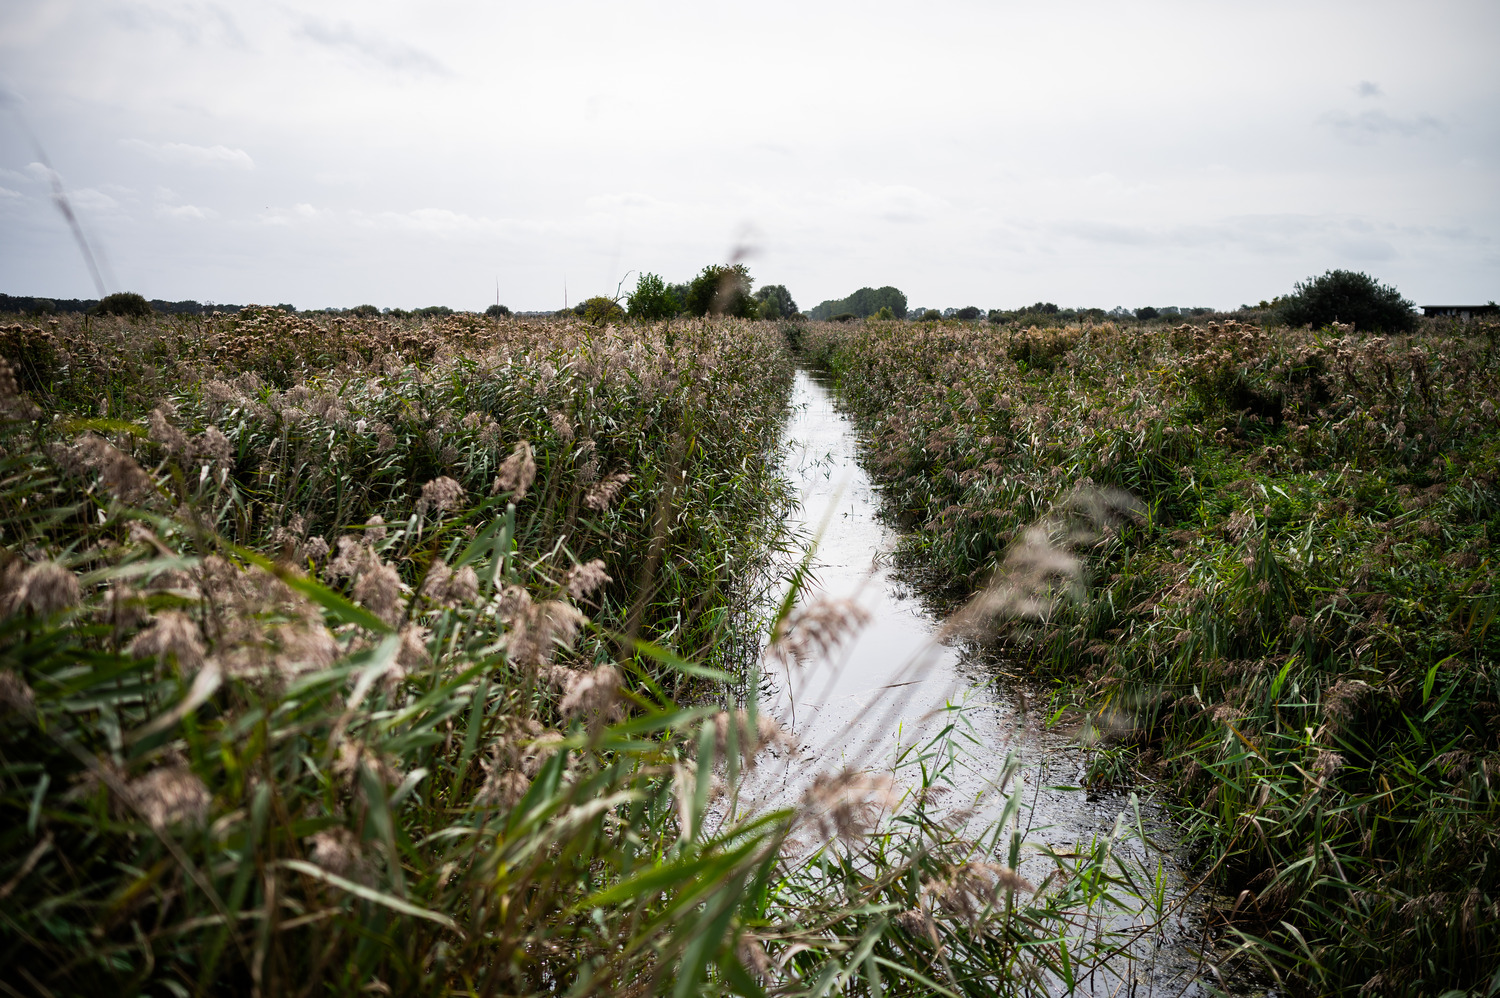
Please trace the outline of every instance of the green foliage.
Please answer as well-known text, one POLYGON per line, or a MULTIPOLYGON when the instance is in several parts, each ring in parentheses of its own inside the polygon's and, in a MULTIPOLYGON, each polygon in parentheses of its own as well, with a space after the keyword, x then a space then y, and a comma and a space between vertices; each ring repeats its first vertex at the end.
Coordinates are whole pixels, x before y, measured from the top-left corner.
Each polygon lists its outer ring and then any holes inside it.
POLYGON ((808 356, 837 375, 840 395, 872 442, 871 465, 907 526, 906 552, 955 585, 1005 585, 1004 567, 1024 558, 1035 533, 1081 496, 1119 487, 1145 504, 1083 552, 1072 600, 1043 589, 1042 610, 1003 618, 997 640, 1060 688, 1098 734, 1088 779, 1096 785, 1151 779, 1173 789, 1196 857, 1228 900, 1212 917, 1244 955, 1310 995, 1486 993, 1500 960, 1500 803, 1492 775, 1500 766, 1500 597, 1493 540, 1500 532, 1500 427, 1492 395, 1500 376, 1500 326, 1477 324, 1393 340, 1211 321, 1174 327, 887 327, 876 324, 810 327, 803 341, 808 356))
POLYGON ((766 285, 756 290, 754 297, 760 303, 757 314, 758 318, 772 320, 785 318, 790 319, 799 314, 799 309, 784 285, 766 285))
POLYGON ((882 306, 880 310, 876 312, 873 318, 880 321, 890 321, 896 318, 894 314, 888 306, 882 306))
POLYGON ((841 313, 850 313, 859 318, 872 316, 883 307, 889 308, 896 318, 905 318, 907 310, 907 297, 895 287, 886 286, 878 289, 862 288, 844 299, 824 301, 809 311, 809 318, 816 320, 828 320, 841 313))
POLYGON ((1293 326, 1308 325, 1319 328, 1338 323, 1351 323, 1361 331, 1390 332, 1408 332, 1416 328, 1417 319, 1412 302, 1402 297, 1394 287, 1383 285, 1365 273, 1330 269, 1324 275, 1296 284, 1294 294, 1279 300, 1278 315, 1281 321, 1293 326))
POLYGON ((969 306, 958 309, 952 317, 964 322, 971 322, 979 320, 985 313, 979 308, 975 306, 969 306))
MULTIPOLYGON (((1038 846, 1056 881, 1034 895, 1019 877, 1021 789, 1014 755, 998 766, 997 824, 982 836, 938 809, 966 734, 954 725, 906 753, 894 773, 911 791, 880 820, 868 816, 870 774, 839 773, 779 807, 741 808, 763 725, 754 701, 768 574, 790 496, 775 470, 792 369, 770 325, 724 321, 601 333, 569 322, 312 318, 267 309, 204 324, 222 363, 200 384, 179 376, 118 394, 152 403, 145 420, 90 417, 68 393, 22 396, 0 376, 0 954, 10 981, 51 994, 517 994, 823 995, 834 992, 1025 994, 1041 980, 1068 983, 1132 952, 1141 927, 1112 928, 1122 899, 1149 897, 1152 879, 1130 857, 1145 834, 1138 821, 1063 851, 1038 846), (736 677, 746 691, 744 714, 714 704, 736 677), (255 372, 274 357, 290 382, 275 388, 255 372)), ((81 364, 113 355, 68 331, 81 364)), ((127 344, 175 343, 168 325, 127 344)))
POLYGON ((635 290, 627 297, 628 317, 640 321, 658 321, 674 317, 683 310, 682 301, 672 288, 667 285, 661 277, 653 273, 644 273, 639 276, 635 290))
POLYGON ((598 325, 621 322, 627 317, 625 311, 618 302, 611 298, 603 296, 594 296, 581 303, 581 315, 589 324, 598 325))
POLYGON ((921 321, 928 322, 940 321, 942 318, 942 313, 935 309, 926 309, 921 316, 921 321))
POLYGON ((488 318, 500 318, 509 317, 512 313, 510 307, 497 303, 487 307, 484 313, 488 318))
POLYGON ((105 297, 89 310, 90 315, 110 315, 136 319, 150 319, 154 314, 150 305, 141 294, 130 292, 118 292, 105 297))
POLYGON ((759 304, 751 295, 752 282, 747 265, 736 264, 731 266, 709 265, 688 285, 683 301, 685 311, 694 316, 720 315, 744 318, 755 318, 759 304))
POLYGON ((376 306, 368 304, 362 304, 347 310, 350 314, 364 318, 374 318, 380 315, 380 311, 376 306))

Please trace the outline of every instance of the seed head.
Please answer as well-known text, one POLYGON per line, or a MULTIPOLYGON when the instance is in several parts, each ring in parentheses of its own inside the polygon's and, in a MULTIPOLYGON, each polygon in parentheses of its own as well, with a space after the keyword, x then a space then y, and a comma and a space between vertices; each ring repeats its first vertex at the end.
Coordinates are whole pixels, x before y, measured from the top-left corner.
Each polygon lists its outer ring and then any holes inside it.
POLYGON ((160 767, 126 785, 137 807, 152 827, 162 829, 183 822, 202 823, 206 818, 211 801, 211 796, 202 781, 185 764, 160 767))
POLYGON ((17 607, 24 606, 41 616, 47 616, 77 604, 80 598, 80 589, 77 578, 71 571, 53 561, 42 561, 29 566, 20 577, 18 585, 11 598, 12 605, 17 607))
POLYGON ((804 665, 820 657, 828 660, 839 646, 868 622, 870 614, 854 600, 821 598, 788 615, 779 622, 772 636, 769 653, 786 664, 804 665))
POLYGON ((564 584, 570 596, 575 600, 588 597, 602 585, 613 580, 605 571, 605 563, 600 559, 594 559, 584 564, 573 566, 565 575, 564 584))
POLYGON ((465 498, 465 489, 454 479, 447 476, 441 476, 423 485, 420 499, 417 504, 418 512, 425 512, 430 509, 440 512, 456 509, 462 505, 465 498))
POLYGON ((627 473, 616 473, 607 476, 593 485, 585 496, 584 502, 587 507, 599 512, 606 511, 619 493, 633 476, 627 473))
POLYGON ((492 496, 504 492, 510 492, 516 501, 523 500, 535 477, 536 467, 530 443, 524 440, 516 444, 512 452, 502 464, 491 491, 492 496))
POLYGON ((129 645, 129 652, 137 658, 155 657, 164 660, 170 656, 175 658, 178 668, 185 674, 195 673, 202 667, 204 659, 204 647, 199 637, 198 626, 182 611, 168 610, 157 615, 152 626, 135 637, 129 645))

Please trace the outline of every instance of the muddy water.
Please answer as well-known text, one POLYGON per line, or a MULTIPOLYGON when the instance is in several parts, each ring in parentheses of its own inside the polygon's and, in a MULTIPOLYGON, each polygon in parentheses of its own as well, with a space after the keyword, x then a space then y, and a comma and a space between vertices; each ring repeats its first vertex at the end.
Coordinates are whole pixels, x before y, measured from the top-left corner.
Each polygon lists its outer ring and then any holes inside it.
MULTIPOLYGON (((868 614, 868 622, 831 659, 794 667, 767 661, 768 708, 795 734, 800 750, 776 775, 783 798, 793 795, 816 774, 848 766, 879 769, 888 766, 903 747, 924 743, 952 722, 957 728, 956 742, 965 750, 951 780, 954 789, 945 802, 955 807, 977 807, 980 818, 997 814, 1004 797, 993 785, 1011 752, 1022 761, 1022 829, 1029 844, 1020 872, 1039 883, 1053 867, 1036 848, 1044 843, 1061 851, 1110 835, 1121 812, 1135 813, 1129 795, 1091 795, 1071 787, 1081 783, 1086 759, 1068 735, 1046 731, 1026 705, 1035 696, 1018 677, 1006 678, 1003 665, 971 650, 936 639, 941 620, 893 568, 890 559, 898 538, 879 516, 880 495, 859 463, 859 441, 849 420, 836 409, 830 392, 815 376, 800 370, 786 443, 786 467, 800 491, 800 532, 816 542, 812 584, 801 603, 822 596, 856 601, 868 614)), ((1139 938, 1132 961, 1123 959, 1088 981, 1078 994, 1205 995, 1214 979, 1197 955, 1203 928, 1191 899, 1139 938)), ((1170 852, 1171 830, 1148 803, 1141 806, 1148 841, 1123 841, 1117 851, 1143 868, 1162 872, 1170 899, 1184 896, 1186 879, 1170 852)), ((1116 926, 1156 923, 1157 918, 1126 911, 1110 921, 1116 926)))

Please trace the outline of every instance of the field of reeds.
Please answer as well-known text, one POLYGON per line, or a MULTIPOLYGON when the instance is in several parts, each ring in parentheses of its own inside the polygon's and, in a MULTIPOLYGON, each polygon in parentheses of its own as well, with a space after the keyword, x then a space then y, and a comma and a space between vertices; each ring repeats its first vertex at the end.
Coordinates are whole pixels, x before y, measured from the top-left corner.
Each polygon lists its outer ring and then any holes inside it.
POLYGON ((1428 324, 1411 336, 1390 339, 1349 329, 1265 328, 1220 317, 1176 326, 1000 327, 952 322, 809 324, 796 335, 807 358, 836 377, 840 397, 869 438, 870 463, 906 533, 907 554, 958 597, 981 593, 962 617, 992 619, 1003 651, 1056 685, 1056 706, 1094 746, 1089 778, 1096 784, 1154 783, 1181 816, 1198 870, 1231 900, 1212 913, 1225 938, 1299 994, 1488 995, 1500 993, 1500 610, 1492 541, 1500 529, 1500 326, 1428 324), (1108 506, 1110 528, 1083 532, 1072 526, 1081 507, 1108 506))
POLYGON ((1130 827, 1054 859, 1056 873, 1039 885, 1020 878, 1014 763, 996 775, 1002 821, 983 836, 931 805, 952 754, 939 742, 912 750, 891 772, 829 771, 784 805, 754 808, 737 791, 750 766, 801 764, 787 734, 756 708, 757 664, 765 641, 814 647, 825 614, 779 589, 788 488, 776 464, 793 368, 781 333, 770 324, 708 319, 602 329, 574 321, 305 315, 252 307, 233 316, 7 319, 0 331, 0 982, 6 994, 675 994, 1017 994, 1067 989, 1103 962, 1124 960, 1162 914, 1160 886, 1115 855, 1130 827), (1100 928, 1125 898, 1139 900, 1145 923, 1100 928))

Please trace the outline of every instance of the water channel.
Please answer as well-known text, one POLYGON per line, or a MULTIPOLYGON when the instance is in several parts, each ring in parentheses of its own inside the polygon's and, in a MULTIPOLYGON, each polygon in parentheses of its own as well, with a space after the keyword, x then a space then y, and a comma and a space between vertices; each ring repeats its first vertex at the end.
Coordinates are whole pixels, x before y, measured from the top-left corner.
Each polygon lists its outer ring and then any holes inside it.
MULTIPOLYGON (((1020 677, 1006 675, 1006 664, 966 644, 939 641, 940 610, 900 577, 890 561, 899 537, 880 517, 880 493, 860 465, 858 434, 817 375, 799 369, 786 439, 786 469, 798 488, 800 531, 817 542, 812 585, 801 602, 823 597, 854 600, 869 614, 866 624, 829 659, 769 674, 768 707, 797 738, 798 751, 778 775, 783 796, 794 794, 818 772, 888 766, 900 747, 922 742, 956 720, 964 760, 951 779, 952 790, 944 804, 975 808, 977 822, 997 814, 1005 794, 992 793, 997 772, 1012 751, 1022 762, 1023 811, 1020 822, 1028 846, 1019 872, 1039 884, 1053 866, 1038 847, 1044 844, 1061 851, 1110 835, 1121 812, 1135 813, 1129 794, 1092 794, 1076 788, 1083 780, 1086 757, 1071 734, 1046 730, 1030 706, 1037 692, 1020 677)), ((1124 958, 1089 978, 1074 994, 1199 996, 1219 993, 1226 983, 1235 994, 1265 993, 1253 987, 1218 981, 1199 954, 1204 936, 1200 905, 1184 897, 1189 879, 1173 854, 1174 834, 1157 808, 1141 803, 1146 839, 1123 837, 1117 852, 1143 869, 1160 871, 1166 881, 1170 912, 1162 919, 1121 911, 1118 924, 1152 924, 1124 958)))

